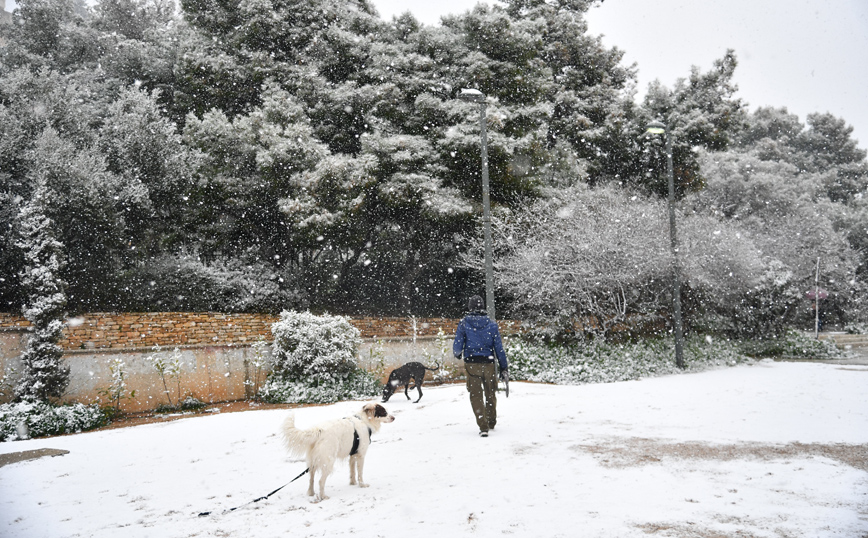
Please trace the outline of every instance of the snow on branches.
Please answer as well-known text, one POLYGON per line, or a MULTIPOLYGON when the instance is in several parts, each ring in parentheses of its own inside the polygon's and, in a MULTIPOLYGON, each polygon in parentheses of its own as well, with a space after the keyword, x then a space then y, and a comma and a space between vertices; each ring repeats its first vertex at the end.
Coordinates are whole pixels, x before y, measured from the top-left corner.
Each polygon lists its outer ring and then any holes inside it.
POLYGON ((62 364, 62 351, 58 343, 64 327, 63 317, 66 303, 65 284, 60 275, 64 265, 63 245, 53 237, 52 222, 43 212, 41 201, 46 194, 45 189, 38 189, 31 201, 23 207, 20 213, 20 239, 16 245, 24 251, 25 265, 20 276, 22 284, 27 289, 27 301, 23 311, 25 318, 32 323, 33 331, 21 356, 23 372, 15 387, 15 395, 18 400, 46 401, 50 398, 60 398, 69 383, 69 368, 62 364))

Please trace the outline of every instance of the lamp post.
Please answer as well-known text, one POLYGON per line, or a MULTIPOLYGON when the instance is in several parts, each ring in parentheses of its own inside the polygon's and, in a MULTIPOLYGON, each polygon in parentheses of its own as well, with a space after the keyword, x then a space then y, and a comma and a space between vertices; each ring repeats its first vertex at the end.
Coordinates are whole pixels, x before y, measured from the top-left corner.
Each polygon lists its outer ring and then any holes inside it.
POLYGON ((479 104, 480 109, 482 187, 484 246, 485 279, 486 297, 486 309, 488 317, 494 320, 495 316, 492 250, 490 208, 490 199, 488 165, 487 142, 486 97, 483 93, 475 89, 462 89, 458 96, 460 100, 479 104))
POLYGON ((680 290, 680 269, 678 257, 678 244, 677 240, 674 201, 675 203, 673 160, 670 129, 660 121, 653 121, 647 125, 646 132, 653 134, 665 134, 665 142, 667 158, 668 193, 668 203, 670 238, 670 246, 672 258, 672 269, 673 273, 672 280, 673 318, 674 327, 676 364, 679 369, 684 369, 683 354, 683 333, 680 290))

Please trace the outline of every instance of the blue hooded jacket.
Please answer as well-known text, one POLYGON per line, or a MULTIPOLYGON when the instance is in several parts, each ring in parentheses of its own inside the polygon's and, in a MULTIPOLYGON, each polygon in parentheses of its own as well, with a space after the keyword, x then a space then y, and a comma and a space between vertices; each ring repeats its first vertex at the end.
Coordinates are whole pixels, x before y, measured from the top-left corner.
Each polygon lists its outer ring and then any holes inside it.
POLYGON ((491 362, 496 357, 500 365, 500 370, 508 370, 508 365, 499 330, 498 325, 483 313, 471 312, 458 325, 453 346, 453 353, 456 358, 461 359, 463 354, 464 360, 473 357, 487 357, 491 362))

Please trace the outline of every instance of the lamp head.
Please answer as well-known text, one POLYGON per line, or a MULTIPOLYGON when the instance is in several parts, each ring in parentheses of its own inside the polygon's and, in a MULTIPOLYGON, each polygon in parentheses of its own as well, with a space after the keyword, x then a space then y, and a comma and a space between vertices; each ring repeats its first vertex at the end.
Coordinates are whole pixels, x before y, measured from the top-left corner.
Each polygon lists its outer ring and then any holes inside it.
POLYGON ((666 125, 659 121, 656 120, 649 123, 646 128, 646 133, 657 134, 662 134, 666 132, 666 125))
POLYGON ((480 91, 476 89, 470 89, 462 88, 458 96, 457 97, 462 100, 472 102, 480 103, 485 101, 485 95, 480 91))

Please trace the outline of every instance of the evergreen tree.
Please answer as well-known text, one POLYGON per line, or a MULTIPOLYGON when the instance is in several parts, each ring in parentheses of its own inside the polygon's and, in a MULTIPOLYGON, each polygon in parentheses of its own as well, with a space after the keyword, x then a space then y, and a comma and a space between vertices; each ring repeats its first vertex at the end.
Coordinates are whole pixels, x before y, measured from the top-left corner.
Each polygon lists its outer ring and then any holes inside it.
POLYGON ((636 139, 644 140, 645 148, 631 162, 633 178, 652 192, 664 197, 668 194, 665 136, 648 136, 643 134, 648 123, 654 119, 662 120, 668 127, 672 145, 675 191, 678 198, 689 192, 697 192, 704 187, 705 181, 701 174, 696 147, 712 151, 723 151, 729 146, 730 140, 743 126, 744 119, 743 102, 734 96, 737 89, 732 80, 737 63, 733 50, 729 50, 723 58, 715 61, 712 69, 703 74, 694 66, 688 79, 679 79, 672 91, 658 82, 652 83, 645 98, 642 111, 638 117, 636 139))
POLYGON ((707 180, 707 188, 687 199, 693 212, 712 216, 719 220, 722 229, 734 227, 754 244, 760 254, 761 269, 754 273, 755 285, 744 292, 740 300, 724 303, 707 297, 704 307, 736 321, 732 327, 758 335, 778 332, 810 314, 802 294, 812 286, 817 259, 821 259, 824 286, 831 294, 824 307, 837 310, 834 316, 841 316, 854 299, 853 292, 859 261, 857 252, 848 243, 847 231, 842 223, 850 220, 854 214, 847 206, 829 199, 824 186, 831 172, 817 173, 804 172, 788 162, 764 160, 749 152, 730 151, 706 154, 701 158, 702 174, 707 180))
POLYGON ((6 65, 17 67, 34 67, 47 66, 69 72, 79 69, 83 65, 96 66, 99 54, 98 34, 88 26, 89 12, 84 0, 22 0, 13 14, 12 24, 0 30, 8 35, 4 53, 6 65))
POLYGON ((116 307, 120 294, 120 277, 125 257, 135 246, 125 241, 127 229, 125 219, 126 208, 134 209, 147 202, 146 193, 134 182, 126 182, 107 170, 104 156, 94 147, 76 148, 75 143, 49 128, 36 139, 27 155, 28 179, 31 185, 44 185, 53 194, 42 201, 43 212, 55 223, 56 236, 63 244, 68 256, 63 278, 70 283, 66 291, 78 311, 95 311, 116 307))
POLYGON ((27 302, 23 311, 24 317, 31 323, 32 333, 21 356, 22 374, 15 387, 16 399, 30 401, 45 401, 62 396, 69 382, 69 367, 64 365, 62 359, 62 350, 58 344, 64 327, 64 309, 66 304, 65 283, 60 276, 64 263, 63 245, 55 239, 51 220, 46 217, 43 205, 47 197, 57 195, 41 185, 36 191, 31 201, 22 208, 19 219, 20 233, 19 247, 24 252, 25 262, 20 281, 27 292, 27 302))
MULTIPOLYGON (((621 67, 622 53, 589 34, 584 14, 597 0, 512 0, 444 18, 441 27, 425 27, 408 14, 383 22, 367 0, 182 0, 179 15, 169 0, 103 0, 90 8, 80 0, 21 0, 14 24, 0 28, 0 300, 17 307, 25 300, 17 284, 26 261, 15 236, 21 208, 42 184, 56 195, 42 205, 70 259, 63 272, 72 311, 105 308, 165 308, 278 309, 283 302, 347 312, 460 314, 459 298, 481 283, 480 272, 460 259, 480 225, 481 204, 479 106, 455 99, 460 88, 477 88, 487 96, 489 175, 494 214, 508 216, 535 203, 553 203, 581 185, 625 184, 662 196, 667 191, 663 138, 644 136, 648 121, 663 118, 671 127, 678 197, 709 191, 691 199, 706 226, 716 218, 750 234, 783 265, 767 273, 801 275, 808 258, 772 228, 792 224, 779 212, 787 210, 817 227, 804 226, 812 245, 836 247, 845 236, 867 269, 864 210, 868 165, 844 121, 826 114, 810 115, 805 125, 784 110, 762 109, 746 118, 732 82, 736 59, 730 51, 706 73, 695 68, 672 88, 653 83, 643 103, 634 103, 635 67, 621 67), (781 187, 783 198, 758 207, 749 197, 781 187), (703 150, 722 155, 718 168, 705 161, 703 150), (792 198, 791 185, 803 187, 803 198, 792 198), (717 205, 716 198, 733 198, 731 206, 717 205), (780 186, 766 177, 777 175, 788 183, 780 186), (737 152, 724 154, 734 139, 737 152), (748 164, 763 173, 747 174, 748 164)), ((695 266, 685 299, 732 288, 695 266)), ((846 252, 836 278, 849 274, 846 252)))
POLYGON ((183 241, 179 226, 193 220, 184 217, 188 211, 187 203, 194 184, 193 174, 200 156, 184 144, 175 124, 164 117, 158 104, 159 91, 155 90, 150 94, 133 87, 122 91, 115 101, 107 106, 97 142, 99 153, 104 156, 106 171, 116 176, 127 192, 136 193, 117 200, 116 209, 123 217, 123 241, 136 247, 126 258, 125 266, 148 262, 146 255, 159 253, 183 241))
POLYGON ((748 116, 746 128, 737 138, 738 147, 746 151, 751 151, 764 161, 781 161, 794 165, 800 172, 815 173, 828 173, 825 180, 826 193, 832 200, 849 203, 857 196, 868 191, 868 163, 865 150, 858 147, 857 142, 851 138, 853 128, 842 119, 828 114, 808 114, 806 126, 795 115, 789 114, 785 108, 778 109, 763 107, 748 116))
POLYGON ((24 265, 24 259, 22 251, 17 247, 18 238, 17 229, 17 223, 19 218, 21 199, 7 192, 0 192, 0 311, 9 312, 17 310, 24 302, 26 297, 18 283, 18 275, 24 265))
MULTIPOLYGON (((844 120, 828 114, 809 114, 807 126, 784 108, 763 107, 748 116, 746 127, 737 137, 737 150, 761 161, 760 167, 789 165, 786 173, 776 174, 780 181, 770 198, 789 198, 793 185, 799 185, 796 195, 801 196, 810 223, 819 220, 810 212, 819 213, 830 222, 835 231, 845 235, 850 246, 859 255, 858 270, 859 275, 868 274, 868 250, 866 244, 868 225, 864 208, 868 189, 868 162, 865 150, 859 148, 851 136, 853 130, 844 120)), ((832 267, 842 267, 836 263, 832 267)))

